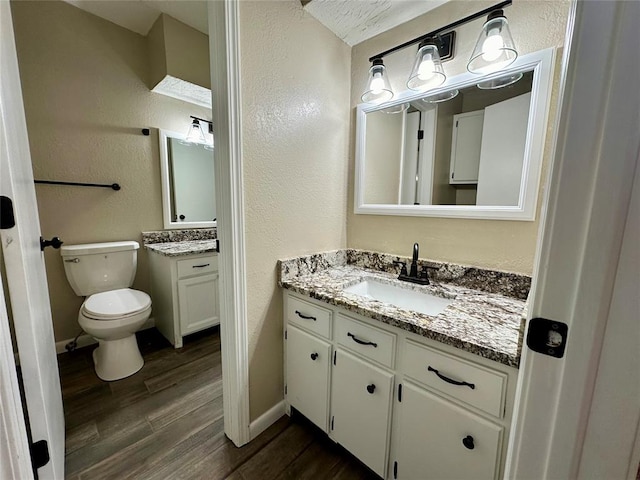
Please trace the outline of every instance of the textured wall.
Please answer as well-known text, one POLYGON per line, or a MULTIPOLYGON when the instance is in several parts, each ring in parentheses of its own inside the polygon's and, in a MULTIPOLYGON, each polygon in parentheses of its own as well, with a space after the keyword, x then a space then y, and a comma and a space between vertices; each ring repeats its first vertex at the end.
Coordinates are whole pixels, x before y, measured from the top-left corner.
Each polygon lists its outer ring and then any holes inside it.
MULTIPOLYGON (((421 257, 529 274, 532 272, 539 222, 540 207, 535 222, 525 222, 359 215, 353 214, 353 192, 355 137, 355 109, 353 109, 349 175, 348 236, 349 247, 408 255, 414 241, 421 245, 421 257)), ((452 1, 424 15, 358 45, 352 49, 352 71, 351 104, 352 108, 358 104, 366 82, 370 56, 471 14, 495 3, 482 1, 452 1)), ((569 6, 567 1, 534 1, 514 0, 513 5, 504 9, 520 54, 563 45, 569 6)), ((479 19, 456 29, 456 57, 443 64, 447 75, 452 76, 466 71, 466 63, 485 19, 479 19)), ((410 47, 384 58, 394 91, 398 92, 406 90, 406 78, 410 71, 417 47, 410 47)), ((556 65, 555 77, 542 175, 542 179, 546 178, 551 150, 552 130, 557 98, 559 70, 556 65)), ((540 192, 546 187, 541 185, 540 192)))
MULTIPOLYGON (((122 190, 40 185, 36 186, 42 233, 45 237, 59 236, 68 244, 123 240, 140 240, 140 231, 162 228, 161 192, 157 127, 185 132, 191 115, 204 116, 211 114, 206 109, 150 92, 147 86, 148 60, 146 38, 59 1, 12 2, 12 11, 34 174, 35 178, 97 183, 121 183, 122 190), (143 136, 140 131, 144 127, 152 127, 150 137, 143 136)), ((58 250, 47 249, 45 257, 56 341, 74 337, 78 332, 77 315, 81 302, 68 285, 58 250)), ((138 270, 134 288, 149 291, 147 253, 140 249, 138 270)))
POLYGON ((345 247, 347 172, 349 121, 350 48, 305 12, 297 0, 281 1, 240 1, 240 29, 244 181, 250 373, 250 412, 253 420, 283 398, 282 292, 277 288, 276 261, 280 258, 345 247))

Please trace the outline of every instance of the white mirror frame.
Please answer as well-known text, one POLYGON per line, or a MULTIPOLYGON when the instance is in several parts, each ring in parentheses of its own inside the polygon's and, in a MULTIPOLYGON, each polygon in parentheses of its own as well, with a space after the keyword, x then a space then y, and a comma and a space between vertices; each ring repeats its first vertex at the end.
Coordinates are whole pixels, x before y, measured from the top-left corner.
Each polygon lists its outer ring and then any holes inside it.
POLYGON ((364 204, 365 152, 366 114, 370 112, 418 99, 425 96, 425 92, 405 91, 399 94, 391 101, 380 105, 362 104, 357 105, 355 189, 354 213, 360 214, 414 216, 533 221, 535 217, 543 157, 552 88, 555 48, 550 48, 521 56, 508 68, 491 75, 480 76, 467 72, 448 79, 442 86, 427 93, 436 94, 456 88, 460 89, 474 85, 480 82, 518 72, 534 71, 531 95, 529 123, 527 133, 518 206, 419 205, 364 204))
POLYGON ((167 138, 175 138, 181 140, 185 139, 186 135, 166 130, 159 129, 159 139, 160 159, 161 175, 162 197, 163 219, 164 229, 180 229, 203 228, 209 228, 216 227, 217 221, 191 222, 173 222, 171 216, 171 202, 170 204, 171 190, 169 168, 169 157, 167 147, 167 138))

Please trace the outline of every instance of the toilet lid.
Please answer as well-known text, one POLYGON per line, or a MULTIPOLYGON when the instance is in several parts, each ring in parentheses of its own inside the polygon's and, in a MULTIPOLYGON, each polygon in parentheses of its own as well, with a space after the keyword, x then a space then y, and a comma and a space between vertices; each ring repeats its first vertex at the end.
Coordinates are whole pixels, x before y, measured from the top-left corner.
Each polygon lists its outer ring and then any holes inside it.
POLYGON ((83 307, 84 313, 93 318, 102 319, 130 316, 146 309, 151 305, 151 299, 146 293, 128 288, 99 293, 90 296, 84 303, 83 307))

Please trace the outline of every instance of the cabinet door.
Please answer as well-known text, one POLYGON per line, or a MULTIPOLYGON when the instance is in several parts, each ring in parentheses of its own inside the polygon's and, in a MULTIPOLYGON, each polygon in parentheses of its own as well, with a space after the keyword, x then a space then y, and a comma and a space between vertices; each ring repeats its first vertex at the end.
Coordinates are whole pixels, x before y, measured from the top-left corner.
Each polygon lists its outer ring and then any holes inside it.
POLYGON ((393 374, 372 365, 338 348, 333 374, 332 389, 332 437, 379 475, 383 478, 386 465, 391 399, 393 384, 393 374))
POLYGON ((178 297, 180 316, 181 335, 183 336, 217 324, 219 323, 218 282, 218 274, 211 274, 194 277, 178 281, 178 297))
POLYGON ((491 480, 496 478, 499 471, 503 428, 447 401, 421 388, 406 382, 402 386, 402 400, 398 405, 399 424, 394 433, 398 436, 396 458, 398 479, 479 480, 491 480))
POLYGON ((289 324, 287 328, 286 353, 286 397, 289 404, 295 408, 327 433, 328 415, 328 405, 329 377, 331 357, 331 348, 330 344, 289 324))
POLYGON ((457 115, 454 115, 454 122, 452 140, 450 172, 450 184, 470 184, 477 183, 478 177, 483 126, 484 111, 481 110, 457 115))

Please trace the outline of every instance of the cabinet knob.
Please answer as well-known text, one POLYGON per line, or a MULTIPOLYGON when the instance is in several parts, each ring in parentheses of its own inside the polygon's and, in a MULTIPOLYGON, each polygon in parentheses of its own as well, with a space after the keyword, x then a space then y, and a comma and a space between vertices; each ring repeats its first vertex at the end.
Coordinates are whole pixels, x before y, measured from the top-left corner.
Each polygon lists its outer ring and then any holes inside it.
POLYGON ((312 353, 310 356, 310 357, 314 362, 318 357, 318 353, 312 353))
POLYGON ((467 449, 472 450, 473 450, 475 446, 474 443, 474 439, 471 435, 467 435, 462 441, 463 444, 467 449))
POLYGON ((369 394, 373 394, 375 390, 376 386, 374 384, 370 384, 369 386, 368 384, 366 388, 369 394))

